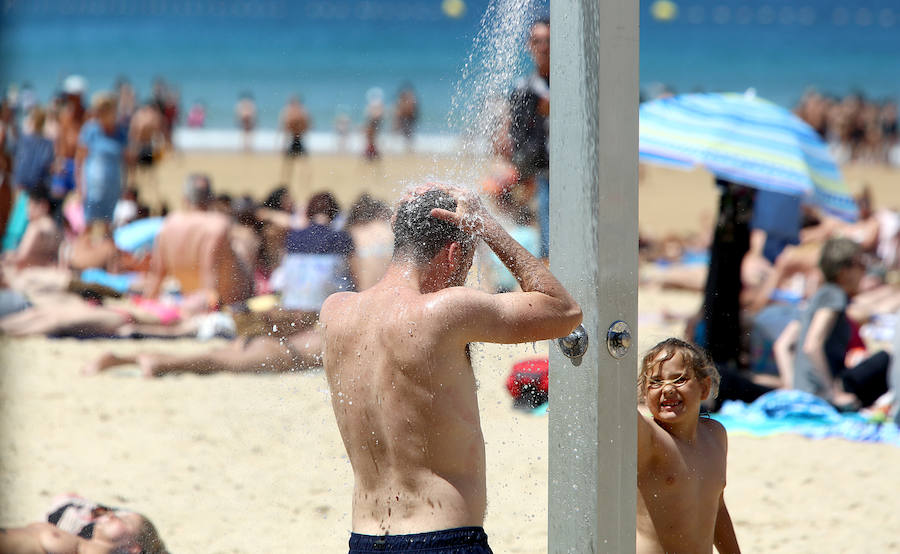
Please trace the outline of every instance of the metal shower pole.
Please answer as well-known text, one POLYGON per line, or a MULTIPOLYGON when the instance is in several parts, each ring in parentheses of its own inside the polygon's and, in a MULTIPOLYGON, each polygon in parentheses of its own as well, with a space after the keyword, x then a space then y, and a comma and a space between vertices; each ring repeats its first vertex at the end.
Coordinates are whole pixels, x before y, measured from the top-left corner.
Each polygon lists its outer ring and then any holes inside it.
POLYGON ((552 0, 551 5, 551 77, 550 155, 551 269, 581 303, 590 344, 579 366, 555 348, 551 347, 549 446, 549 553, 633 552, 635 547, 636 479, 636 368, 637 256, 638 46, 638 3, 634 0, 552 0), (630 326, 630 342, 623 334, 624 326, 620 322, 613 336, 632 347, 607 348, 608 329, 619 320, 630 326))

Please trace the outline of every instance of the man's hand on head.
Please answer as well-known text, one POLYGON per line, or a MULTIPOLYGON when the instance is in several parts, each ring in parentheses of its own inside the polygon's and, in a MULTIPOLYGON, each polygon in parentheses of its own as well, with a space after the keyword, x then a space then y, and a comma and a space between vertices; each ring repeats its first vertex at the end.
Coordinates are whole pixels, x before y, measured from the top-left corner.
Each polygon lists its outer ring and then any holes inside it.
POLYGON ((438 208, 432 209, 431 216, 452 223, 465 232, 470 234, 474 237, 483 237, 489 224, 494 221, 492 216, 482 203, 480 198, 474 191, 459 187, 447 185, 435 185, 431 188, 436 188, 452 196, 457 201, 457 207, 455 212, 438 208))

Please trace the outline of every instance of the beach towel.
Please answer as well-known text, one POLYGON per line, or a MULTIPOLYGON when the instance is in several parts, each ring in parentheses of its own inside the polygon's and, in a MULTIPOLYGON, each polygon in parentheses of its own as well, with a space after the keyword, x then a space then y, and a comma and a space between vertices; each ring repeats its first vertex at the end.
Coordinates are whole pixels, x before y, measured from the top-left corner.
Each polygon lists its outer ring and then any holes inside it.
POLYGON ((24 234, 28 223, 27 214, 27 209, 28 195, 24 193, 20 193, 17 197, 8 220, 3 239, 2 247, 3 251, 8 251, 16 249, 24 234))
POLYGON ((117 228, 114 232, 114 241, 117 248, 123 251, 131 253, 139 253, 148 252, 152 247, 156 237, 159 233, 164 222, 164 218, 160 217, 151 217, 137 220, 117 228))
POLYGON ((730 433, 743 433, 758 436, 765 436, 781 433, 795 433, 812 439, 837 438, 863 442, 880 442, 900 446, 900 430, 896 424, 872 421, 859 413, 842 414, 826 401, 812 394, 795 390, 777 390, 764 394, 751 404, 738 401, 725 401, 719 411, 710 417, 723 424, 730 433))
POLYGON ((128 292, 139 277, 139 273, 114 274, 98 268, 91 268, 81 271, 80 280, 84 283, 92 283, 108 287, 122 294, 128 292))

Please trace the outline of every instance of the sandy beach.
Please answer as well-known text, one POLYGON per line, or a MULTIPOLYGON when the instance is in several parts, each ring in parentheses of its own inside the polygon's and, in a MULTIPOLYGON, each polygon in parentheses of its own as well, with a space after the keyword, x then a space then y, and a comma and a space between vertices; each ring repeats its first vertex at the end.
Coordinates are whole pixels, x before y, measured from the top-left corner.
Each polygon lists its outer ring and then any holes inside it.
MULTIPOLYGON (((192 352, 210 348, 216 341, 0 339, 0 526, 18 526, 39 519, 55 494, 71 492, 149 515, 172 553, 243 553, 346 552, 353 476, 334 421, 323 371, 277 375, 189 375, 146 380, 132 366, 91 378, 79 376, 79 367, 106 350, 123 353, 150 350, 192 352)), ((900 516, 895 495, 900 488, 900 448, 835 440, 815 441, 789 435, 765 438, 731 435, 726 499, 744 552, 900 552, 900 516)), ((473 354, 487 454, 489 507, 485 526, 496 553, 538 553, 546 551, 548 420, 513 409, 503 381, 514 361, 546 352, 546 345, 507 347, 483 345, 473 354)), ((354 157, 333 155, 308 159, 306 186, 294 185, 297 192, 333 191, 341 203, 348 203, 364 190, 392 201, 407 183, 443 175, 458 161, 410 156, 391 157, 370 166, 354 157)), ((715 210, 716 193, 707 174, 646 168, 640 186, 640 226, 652 234, 704 232, 715 210)), ((263 198, 279 180, 281 157, 274 154, 171 154, 158 169, 162 192, 176 206, 184 176, 193 171, 210 172, 216 190, 263 198)), ((663 310, 683 315, 699 307, 699 294, 642 290, 639 297, 638 346, 641 352, 663 337, 680 333, 681 325, 661 317, 663 310)), ((867 183, 873 187, 877 206, 900 207, 900 170, 854 165, 844 172, 854 191, 867 183)))

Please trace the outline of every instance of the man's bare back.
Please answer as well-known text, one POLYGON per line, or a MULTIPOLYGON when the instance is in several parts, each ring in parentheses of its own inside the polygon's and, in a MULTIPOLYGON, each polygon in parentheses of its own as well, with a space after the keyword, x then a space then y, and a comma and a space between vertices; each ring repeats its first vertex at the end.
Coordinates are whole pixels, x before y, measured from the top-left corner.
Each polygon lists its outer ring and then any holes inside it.
POLYGON ((158 294, 163 277, 170 275, 179 280, 183 294, 201 291, 212 293, 214 301, 227 304, 245 300, 253 293, 253 271, 235 253, 231 243, 231 220, 226 216, 218 213, 200 212, 182 212, 169 215, 157 238, 151 260, 151 268, 148 277, 148 297, 158 294))
POLYGON ((482 524, 486 504, 484 448, 475 389, 475 379, 464 342, 447 340, 444 310, 453 308, 441 299, 443 290, 430 294, 383 282, 363 293, 335 295, 328 304, 326 359, 338 370, 328 374, 334 408, 354 470, 358 475, 354 499, 353 530, 369 534, 399 534, 482 524))
MULTIPOLYGON (((486 504, 485 457, 473 371, 468 355, 468 343, 475 341, 514 343, 565 335, 581 321, 581 310, 546 268, 506 234, 473 196, 459 189, 441 188, 455 197, 455 212, 428 208, 423 212, 485 240, 522 280, 525 292, 493 295, 460 286, 471 264, 473 250, 455 240, 416 262, 405 255, 409 248, 401 234, 428 224, 427 217, 414 220, 401 215, 407 204, 401 203, 394 229, 397 236, 394 258, 382 281, 363 293, 341 293, 330 296, 320 315, 325 340, 324 363, 331 390, 334 412, 354 471, 353 532, 370 535, 409 534, 483 525, 486 504)), ((408 202, 411 206, 423 193, 421 188, 408 202)), ((411 233, 410 244, 420 240, 411 233)))

